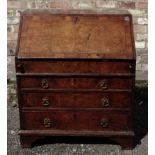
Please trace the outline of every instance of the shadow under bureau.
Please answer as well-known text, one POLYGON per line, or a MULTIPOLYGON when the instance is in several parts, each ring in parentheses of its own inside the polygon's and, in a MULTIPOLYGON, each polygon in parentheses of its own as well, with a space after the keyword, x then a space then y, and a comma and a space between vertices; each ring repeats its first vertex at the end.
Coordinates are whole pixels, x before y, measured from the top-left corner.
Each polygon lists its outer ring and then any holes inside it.
POLYGON ((124 149, 131 149, 133 146, 134 133, 133 126, 133 114, 135 75, 135 51, 133 34, 132 19, 131 15, 125 11, 113 10, 95 11, 75 11, 71 10, 67 11, 59 10, 52 11, 46 10, 27 10, 21 14, 18 42, 16 54, 16 65, 17 87, 18 98, 20 117, 20 129, 19 133, 22 147, 30 147, 33 142, 38 139, 49 136, 77 136, 106 137, 117 142, 124 149))

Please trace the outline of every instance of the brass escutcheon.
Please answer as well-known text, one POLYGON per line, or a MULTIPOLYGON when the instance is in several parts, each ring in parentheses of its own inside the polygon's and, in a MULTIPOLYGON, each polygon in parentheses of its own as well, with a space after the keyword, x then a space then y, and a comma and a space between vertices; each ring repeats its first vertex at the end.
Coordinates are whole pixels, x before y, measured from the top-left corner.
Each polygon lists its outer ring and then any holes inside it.
POLYGON ((51 120, 48 118, 44 118, 44 127, 49 128, 51 127, 51 120))
POLYGON ((100 87, 103 89, 107 89, 108 87, 108 85, 107 80, 104 80, 100 81, 100 87))
POLYGON ((48 97, 43 97, 42 100, 42 104, 45 106, 49 106, 49 101, 48 97))
POLYGON ((100 123, 100 124, 103 128, 107 128, 109 124, 108 120, 106 119, 102 119, 100 123))
POLYGON ((101 100, 102 105, 105 107, 109 107, 110 106, 110 102, 108 98, 107 97, 103 97, 101 100))
POLYGON ((43 79, 41 82, 41 87, 45 89, 48 88, 48 83, 47 79, 43 79))

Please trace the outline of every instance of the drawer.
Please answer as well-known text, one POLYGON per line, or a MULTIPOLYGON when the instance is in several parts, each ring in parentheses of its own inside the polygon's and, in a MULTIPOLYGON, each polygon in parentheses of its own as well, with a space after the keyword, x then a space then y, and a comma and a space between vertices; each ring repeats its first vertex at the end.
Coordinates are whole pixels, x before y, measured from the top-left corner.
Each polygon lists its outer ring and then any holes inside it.
POLYGON ((21 103, 22 107, 33 108, 37 107, 39 108, 43 107, 41 108, 129 108, 130 106, 131 100, 131 96, 132 94, 128 92, 109 92, 111 93, 105 92, 84 92, 80 93, 74 92, 65 92, 38 93, 34 93, 22 92, 22 97, 21 95, 22 101, 21 103))
POLYGON ((76 78, 62 77, 41 77, 34 76, 30 77, 21 77, 20 80, 20 86, 23 88, 33 88, 50 89, 100 89, 104 90, 109 89, 131 89, 132 87, 133 79, 131 78, 120 78, 116 77, 114 78, 110 77, 108 78, 98 77, 94 78, 90 77, 89 78, 85 77, 79 77, 81 78, 75 77, 76 78))
POLYGON ((38 130, 88 130, 96 130, 94 131, 100 130, 98 131, 107 130, 118 131, 129 130, 130 126, 129 120, 129 116, 126 112, 122 112, 110 111, 112 112, 102 110, 96 111, 90 111, 84 110, 86 111, 40 111, 38 112, 34 111, 28 112, 25 111, 21 112, 22 121, 21 124, 21 128, 27 130, 37 129, 38 130))
POLYGON ((109 74, 117 74, 115 73, 122 74, 129 74, 134 72, 134 64, 131 62, 123 62, 119 61, 113 62, 115 61, 109 62, 97 61, 79 60, 81 61, 75 60, 58 60, 54 60, 48 61, 50 60, 38 61, 40 60, 28 61, 24 60, 22 61, 18 61, 16 64, 17 72, 20 73, 75 73, 90 73, 109 74))

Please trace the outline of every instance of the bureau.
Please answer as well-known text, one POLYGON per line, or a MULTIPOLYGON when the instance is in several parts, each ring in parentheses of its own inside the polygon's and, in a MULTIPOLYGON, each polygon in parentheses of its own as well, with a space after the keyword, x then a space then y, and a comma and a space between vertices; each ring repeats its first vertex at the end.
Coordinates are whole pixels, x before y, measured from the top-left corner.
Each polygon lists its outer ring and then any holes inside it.
POLYGON ((109 138, 122 146, 122 149, 132 149, 134 137, 133 118, 134 91, 135 79, 135 62, 136 60, 133 34, 132 17, 127 11, 119 10, 87 11, 71 10, 67 11, 59 10, 26 10, 21 15, 17 48, 15 61, 16 65, 17 89, 20 118, 20 129, 19 134, 22 147, 31 147, 32 143, 39 139, 49 136, 71 136, 96 137, 109 138))

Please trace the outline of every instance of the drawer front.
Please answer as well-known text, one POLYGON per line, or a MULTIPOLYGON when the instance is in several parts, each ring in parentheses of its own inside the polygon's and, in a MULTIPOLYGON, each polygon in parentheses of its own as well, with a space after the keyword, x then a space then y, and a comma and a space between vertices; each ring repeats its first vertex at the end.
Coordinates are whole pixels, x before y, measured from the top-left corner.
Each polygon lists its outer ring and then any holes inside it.
POLYGON ((131 93, 127 92, 109 92, 111 93, 106 92, 102 93, 103 92, 86 92, 80 93, 72 92, 68 92, 62 93, 64 92, 40 93, 24 93, 23 91, 22 96, 22 101, 21 103, 22 107, 32 108, 36 107, 49 108, 129 108, 131 101, 131 93))
POLYGON ((66 61, 62 60, 58 61, 50 60, 52 61, 25 61, 17 62, 17 72, 26 73, 93 73, 112 74, 116 74, 114 73, 123 74, 129 74, 134 72, 134 64, 129 62, 111 62, 93 61, 76 61, 78 60, 70 61, 66 61))
POLYGON ((84 77, 78 78, 71 78, 65 77, 67 78, 57 77, 36 77, 32 76, 34 77, 24 77, 20 78, 20 84, 22 88, 31 88, 52 89, 100 89, 104 90, 109 89, 131 89, 133 80, 132 78, 111 78, 113 77, 105 78, 88 78, 84 77))
POLYGON ((109 112, 105 111, 98 110, 100 111, 53 111, 27 112, 23 112, 21 113, 22 117, 21 128, 24 129, 29 130, 34 129, 47 130, 51 129, 52 130, 101 130, 99 131, 108 130, 119 130, 117 131, 127 130, 130 128, 129 117, 127 114, 113 111, 109 112))

